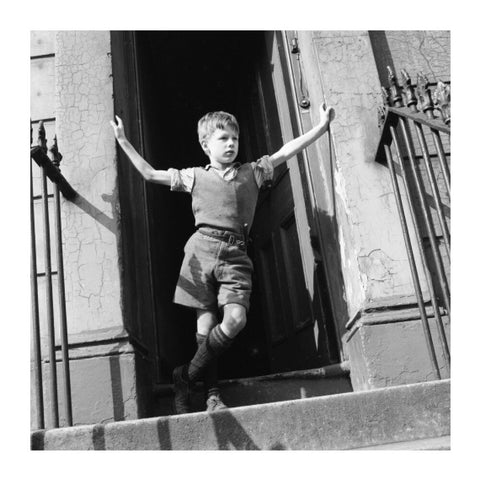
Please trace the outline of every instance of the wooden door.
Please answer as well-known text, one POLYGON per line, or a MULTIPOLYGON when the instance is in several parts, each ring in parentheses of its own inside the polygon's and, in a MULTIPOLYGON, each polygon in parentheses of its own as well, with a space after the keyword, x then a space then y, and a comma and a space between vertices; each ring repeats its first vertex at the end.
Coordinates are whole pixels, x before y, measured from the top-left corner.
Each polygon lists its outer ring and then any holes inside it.
MULTIPOLYGON (((277 168, 271 187, 261 192, 251 233, 255 266, 254 297, 260 305, 252 305, 260 310, 264 325, 271 371, 275 372, 316 367, 326 363, 322 339, 319 340, 318 322, 326 322, 314 312, 323 312, 321 306, 314 304, 321 301, 307 288, 305 270, 315 260, 310 243, 309 229, 303 196, 303 187, 292 179, 292 170, 299 169, 294 158, 288 165, 284 164, 277 168)), ((265 49, 256 69, 255 77, 250 94, 251 116, 246 123, 251 127, 246 133, 246 143, 254 148, 272 153, 285 144, 285 122, 290 122, 290 118, 286 118, 284 100, 273 75, 282 75, 277 40, 273 34, 267 35, 265 49)))

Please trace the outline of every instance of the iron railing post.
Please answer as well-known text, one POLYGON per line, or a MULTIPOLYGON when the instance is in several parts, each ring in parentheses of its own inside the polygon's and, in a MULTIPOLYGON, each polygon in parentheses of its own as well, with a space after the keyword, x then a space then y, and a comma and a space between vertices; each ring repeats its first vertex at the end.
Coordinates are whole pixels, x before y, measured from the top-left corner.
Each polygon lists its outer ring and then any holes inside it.
POLYGON ((409 122, 412 122, 417 134, 429 184, 433 193, 434 205, 438 213, 440 226, 447 250, 446 261, 450 262, 450 236, 442 206, 438 186, 422 126, 426 125, 432 133, 448 197, 450 201, 450 173, 439 132, 450 134, 449 123, 450 123, 449 106, 450 90, 448 85, 442 84, 438 103, 441 108, 444 124, 434 116, 434 106, 425 76, 421 75, 417 87, 417 93, 420 100, 420 113, 417 107, 418 101, 408 73, 402 69, 403 86, 399 87, 392 69, 388 67, 390 89, 382 89, 384 104, 381 125, 383 130, 377 153, 377 161, 388 165, 406 247, 426 343, 435 375, 440 375, 430 327, 426 313, 425 302, 420 288, 417 265, 412 251, 409 229, 405 220, 405 215, 395 170, 391 147, 393 143, 403 179, 408 206, 410 210, 414 233, 418 244, 418 250, 429 291, 446 371, 450 375, 450 352, 445 332, 443 318, 450 319, 450 294, 445 272, 445 265, 440 257, 435 231, 432 225, 432 218, 426 199, 426 191, 423 176, 417 169, 415 148, 409 122), (433 269, 431 260, 427 258, 427 247, 420 226, 420 219, 423 219, 433 254, 433 269), (433 271, 438 273, 440 289, 434 284, 433 271), (441 297, 447 313, 441 312, 439 302, 441 297), (413 201, 412 188, 418 196, 418 204, 413 201), (400 128, 402 144, 401 146, 396 127, 400 128), (405 164, 408 158, 411 172, 407 171, 405 164), (403 149, 405 143, 406 154, 403 149))
POLYGON ((445 331, 432 279, 428 266, 425 249, 421 235, 413 204, 412 195, 406 172, 404 160, 401 154, 397 135, 394 127, 390 125, 390 131, 395 148, 396 155, 401 169, 401 173, 403 178, 407 201, 411 216, 414 231, 419 249, 419 253, 421 260, 430 295, 431 301, 438 330, 447 372, 450 373, 450 353, 445 333, 445 331))
POLYGON ((413 281, 421 318, 422 326, 427 344, 427 348, 435 379, 441 379, 437 360, 435 355, 432 337, 421 290, 420 284, 411 242, 399 188, 390 148, 389 145, 384 145, 387 160, 396 203, 407 252, 408 259, 413 281))
MULTIPOLYGON (((50 367, 50 387, 51 427, 56 429, 59 425, 59 411, 55 327, 53 300, 52 275, 56 273, 57 277, 59 311, 60 343, 62 355, 65 421, 67 426, 73 426, 72 413, 72 404, 66 306, 60 199, 61 192, 66 200, 73 201, 78 195, 61 173, 59 166, 62 156, 58 151, 56 136, 50 150, 51 160, 48 155, 44 124, 40 120, 38 131, 38 146, 32 147, 32 123, 30 130, 31 158, 39 166, 41 174, 41 202, 43 216, 45 281, 46 317, 48 356, 50 367), (57 272, 52 272, 51 255, 51 250, 49 200, 53 196, 53 211, 56 245, 57 272), (53 195, 49 194, 47 184, 47 176, 53 185, 53 195)), ((32 245, 31 274, 33 354, 36 389, 37 423, 39 428, 45 428, 45 409, 43 395, 42 362, 40 320, 38 305, 38 274, 37 269, 35 220, 32 167, 30 173, 31 189, 31 241, 32 245)))
POLYGON ((37 429, 45 429, 43 390, 42 366, 41 351, 40 327, 38 293, 37 274, 37 262, 34 207, 33 192, 32 164, 30 160, 30 219, 31 241, 31 280, 32 302, 32 333, 34 364, 35 394, 37 429))
POLYGON ((415 122, 416 133, 419 140, 423 158, 427 173, 428 178, 433 195, 435 206, 436 208, 441 230, 445 241, 446 252, 450 261, 450 235, 447 227, 438 189, 437 183, 436 183, 430 157, 426 143, 424 133, 421 125, 415 122))
POLYGON ((408 131, 406 121, 404 118, 400 117, 399 120, 403 137, 405 142, 416 189, 420 203, 420 207, 425 223, 433 254, 436 268, 439 278, 442 294, 442 299, 447 310, 450 314, 450 307, 449 292, 445 276, 445 274, 436 243, 436 237, 432 226, 431 217, 428 209, 418 173, 412 146, 412 142, 408 131))
MULTIPOLYGON (((66 315, 65 292, 63 258, 62 235, 61 219, 60 198, 59 188, 57 183, 53 183, 54 197, 54 210, 57 256, 57 263, 58 295, 60 316, 61 343, 64 384, 64 399, 66 420, 67 426, 72 426, 72 412, 71 393, 70 372, 68 342, 68 333, 66 315)), ((53 163, 60 172, 59 165, 62 157, 58 151, 57 144, 57 140, 55 136, 53 145, 50 150, 53 158, 53 163)))
MULTIPOLYGON (((47 178, 45 169, 41 167, 42 177, 42 195, 43 215, 44 237, 45 242, 44 249, 44 257, 46 288, 46 308, 47 316, 48 338, 50 369, 50 385, 52 425, 56 429, 59 425, 58 404, 57 381, 56 363, 55 340, 55 331, 53 305, 52 273, 51 264, 51 253, 50 230, 48 198, 47 178)), ((39 145, 46 155, 47 149, 43 122, 40 122, 39 129, 39 145)))

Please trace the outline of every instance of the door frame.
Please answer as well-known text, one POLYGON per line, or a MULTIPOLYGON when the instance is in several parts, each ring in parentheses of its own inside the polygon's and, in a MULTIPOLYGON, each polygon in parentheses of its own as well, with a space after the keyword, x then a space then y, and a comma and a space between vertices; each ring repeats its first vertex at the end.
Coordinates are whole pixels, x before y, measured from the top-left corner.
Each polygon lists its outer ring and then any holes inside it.
MULTIPOLYGON (((139 177, 134 168, 126 159, 119 159, 117 163, 120 207, 122 215, 121 229, 122 241, 122 298, 125 315, 124 322, 130 338, 137 351, 148 363, 147 374, 155 383, 160 381, 161 363, 158 348, 158 332, 156 326, 156 310, 154 298, 154 283, 152 271, 151 252, 150 215, 145 181, 139 177), (139 256, 139 261, 143 266, 140 273, 136 273, 135 261, 125 261, 132 256, 132 252, 139 256), (136 289, 148 292, 145 296, 149 300, 141 305, 136 289), (140 196, 142 206, 140 215, 133 212, 132 208, 140 196), (130 230, 135 231, 144 242, 139 242, 135 235, 130 230)), ((112 71, 114 86, 114 112, 121 117, 129 132, 129 140, 142 156, 144 153, 144 143, 141 96, 139 89, 139 78, 136 39, 136 31, 111 31, 112 71)), ((117 147, 118 156, 124 156, 123 152, 117 147)))
MULTIPOLYGON (((315 214, 315 201, 309 178, 308 154, 304 152, 288 164, 295 207, 296 225, 305 280, 317 321, 314 323, 316 342, 319 336, 318 323, 322 318, 325 322, 334 323, 336 336, 333 343, 329 338, 331 344, 335 343, 329 352, 330 360, 325 359, 325 364, 338 362, 341 354, 341 343, 336 328, 337 324, 331 314, 330 290, 328 283, 321 293, 315 277, 323 271, 323 278, 329 278, 324 274, 323 251, 315 250, 312 241, 321 244, 318 221, 315 214)), ((303 133, 302 123, 296 102, 295 86, 288 51, 287 32, 264 32, 267 51, 271 50, 271 58, 274 65, 272 76, 274 92, 280 124, 282 138, 287 141, 303 133)), ((130 109, 131 121, 135 126, 138 152, 143 153, 142 114, 142 106, 140 102, 139 85, 135 39, 135 31, 112 32, 112 51, 121 49, 126 63, 123 68, 128 71, 128 78, 132 84, 128 89, 132 95, 122 100, 122 107, 130 109)), ((136 343, 153 362, 153 372, 154 382, 158 383, 162 377, 158 334, 156 323, 155 303, 153 299, 154 284, 151 261, 148 261, 149 269, 145 276, 144 281, 152 296, 152 304, 148 307, 151 324, 147 330, 151 331, 154 341, 148 344, 143 344, 144 336, 141 332, 130 331, 136 343)), ((145 221, 146 255, 151 258, 150 218, 147 195, 143 181, 143 216, 145 221)), ((139 323, 140 319, 130 319, 126 322, 139 323)), ((116 108, 119 99, 115 98, 116 108)), ((132 212, 123 212, 131 216, 132 212)), ((138 316, 132 311, 133 316, 138 316)))
MULTIPOLYGON (((317 155, 306 149, 288 163, 294 198, 297 221, 297 230, 304 269, 305 281, 312 299, 312 306, 316 311, 317 317, 325 319, 325 329, 323 333, 327 338, 328 349, 331 363, 336 363, 344 360, 341 337, 338 327, 338 317, 340 313, 335 310, 335 304, 332 294, 332 287, 325 257, 326 253, 322 239, 322 227, 317 212, 319 208, 319 203, 316 198, 310 167, 310 162, 321 162, 317 155)), ((293 32, 285 31, 266 32, 266 36, 273 33, 272 48, 278 50, 278 56, 272 50, 272 60, 277 58, 279 68, 273 68, 274 89, 277 100, 277 106, 282 132, 285 142, 306 132, 313 127, 309 108, 301 111, 298 102, 299 94, 297 76, 290 53, 289 42, 294 36, 293 32)), ((269 40, 266 38, 268 48, 269 40)), ((305 77, 301 81, 306 82, 305 77)))

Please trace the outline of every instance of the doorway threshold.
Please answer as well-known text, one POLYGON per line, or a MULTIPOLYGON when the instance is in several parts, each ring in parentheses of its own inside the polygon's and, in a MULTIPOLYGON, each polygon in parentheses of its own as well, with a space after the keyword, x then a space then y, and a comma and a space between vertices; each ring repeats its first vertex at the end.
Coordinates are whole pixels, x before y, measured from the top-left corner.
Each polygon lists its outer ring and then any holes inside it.
MULTIPOLYGON (((231 379, 225 379, 218 382, 223 400, 230 407, 235 407, 315 397, 340 393, 353 392, 349 375, 350 370, 348 361, 319 368, 278 373, 254 377, 231 379)), ((160 416, 173 414, 173 385, 168 384, 154 386, 155 408, 154 414, 160 416)), ((198 382, 192 387, 192 403, 193 411, 201 411, 205 409, 205 402, 202 383, 198 382)))

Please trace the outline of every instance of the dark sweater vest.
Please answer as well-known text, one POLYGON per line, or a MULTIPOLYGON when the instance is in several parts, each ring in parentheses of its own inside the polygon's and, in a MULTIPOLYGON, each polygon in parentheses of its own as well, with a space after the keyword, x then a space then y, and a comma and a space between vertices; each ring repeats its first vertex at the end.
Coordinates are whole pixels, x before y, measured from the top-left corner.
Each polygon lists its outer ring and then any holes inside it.
POLYGON ((240 166, 235 177, 229 181, 222 179, 213 169, 195 168, 195 177, 192 192, 192 207, 196 227, 209 227, 221 230, 228 230, 242 234, 244 233, 244 227, 245 223, 249 231, 252 224, 259 191, 253 172, 252 165, 248 163, 240 166))

